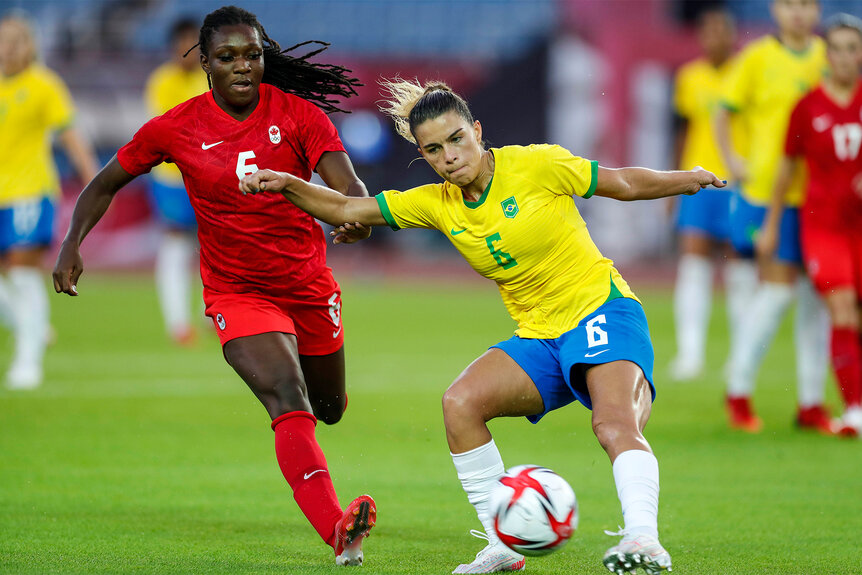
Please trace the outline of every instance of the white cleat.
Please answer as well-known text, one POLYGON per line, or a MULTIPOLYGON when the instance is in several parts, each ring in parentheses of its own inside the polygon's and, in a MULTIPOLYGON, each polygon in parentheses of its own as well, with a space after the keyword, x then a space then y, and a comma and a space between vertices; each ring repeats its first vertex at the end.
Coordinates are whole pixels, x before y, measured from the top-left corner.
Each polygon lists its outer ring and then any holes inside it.
POLYGON ((832 421, 833 432, 839 435, 847 437, 858 437, 862 436, 862 407, 856 406, 845 409, 843 416, 832 421))
MULTIPOLYGON (((451 573, 456 574, 489 573, 523 571, 525 567, 525 560, 523 556, 513 551, 500 542, 490 543, 478 552, 475 559, 469 564, 461 564, 451 573)), ((471 534, 482 539, 489 540, 486 534, 472 529, 471 534)))
MULTIPOLYGON (((630 538, 625 535, 619 544, 610 548, 604 555, 603 563, 608 570, 616 575, 634 574, 638 568, 642 568, 647 575, 658 575, 664 571, 672 571, 671 558, 669 554, 662 546, 656 538, 649 535, 643 534, 630 538)), ((617 533, 605 532, 612 535, 617 533)))
POLYGON ((37 365, 27 365, 15 363, 9 370, 6 375, 6 387, 11 390, 31 390, 40 386, 42 382, 43 376, 41 367, 37 365))

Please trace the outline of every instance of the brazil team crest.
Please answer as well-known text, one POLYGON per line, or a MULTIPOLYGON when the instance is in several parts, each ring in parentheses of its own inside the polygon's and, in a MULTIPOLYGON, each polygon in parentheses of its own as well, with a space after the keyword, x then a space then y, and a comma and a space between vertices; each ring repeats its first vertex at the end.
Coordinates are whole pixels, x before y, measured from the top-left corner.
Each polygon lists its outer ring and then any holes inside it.
POLYGON ((515 217, 519 211, 519 208, 515 199, 513 196, 502 201, 501 204, 503 211, 505 217, 511 219, 515 217))

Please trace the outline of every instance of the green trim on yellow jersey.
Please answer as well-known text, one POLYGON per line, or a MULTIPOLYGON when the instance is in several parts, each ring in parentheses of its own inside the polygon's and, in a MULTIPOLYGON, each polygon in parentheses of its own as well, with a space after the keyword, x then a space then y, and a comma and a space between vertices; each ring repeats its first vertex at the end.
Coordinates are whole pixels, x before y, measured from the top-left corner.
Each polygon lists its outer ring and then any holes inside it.
POLYGON ((488 196, 490 190, 493 182, 493 174, 491 179, 482 194, 478 200, 474 202, 463 199, 465 206, 471 209, 475 209, 482 205, 485 201, 488 196))
POLYGON ((393 230, 397 231, 401 229, 396 222, 393 217, 385 197, 383 193, 380 193, 375 196, 382 215, 384 219, 387 223, 393 230))
POLYGON ((610 278, 610 290, 607 298, 604 303, 607 303, 612 300, 623 297, 626 297, 619 289, 616 285, 613 280, 613 273, 611 273, 610 278))
POLYGON ((598 162, 594 160, 591 163, 591 182, 589 187, 586 193, 582 197, 586 199, 590 198, 594 193, 596 189, 597 185, 598 162))

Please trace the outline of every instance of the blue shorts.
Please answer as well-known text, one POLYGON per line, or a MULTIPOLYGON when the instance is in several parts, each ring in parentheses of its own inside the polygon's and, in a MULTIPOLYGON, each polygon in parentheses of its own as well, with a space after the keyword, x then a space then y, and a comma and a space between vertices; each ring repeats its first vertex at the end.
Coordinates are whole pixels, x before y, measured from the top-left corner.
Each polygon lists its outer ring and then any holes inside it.
POLYGON ((733 192, 727 189, 718 189, 706 188, 693 195, 680 195, 677 223, 677 227, 680 233, 701 233, 719 241, 728 241, 730 237, 730 199, 733 192))
POLYGON ((0 253, 5 253, 13 249, 21 249, 50 246, 52 240, 55 209, 54 201, 51 197, 44 196, 16 202, 0 210, 0 253))
POLYGON ((183 185, 173 186, 151 179, 150 192, 150 197, 154 211, 156 212, 161 222, 172 228, 190 231, 195 229, 197 224, 194 211, 189 200, 187 192, 183 185))
MULTIPOLYGON (((754 242, 767 214, 768 207, 755 205, 746 200, 741 193, 734 193, 730 204, 731 242, 735 251, 741 256, 749 258, 754 257, 755 253, 754 242)), ((782 216, 776 253, 776 259, 793 264, 802 264, 802 256, 799 235, 799 216, 797 208, 786 207, 782 216)))
POLYGON ((510 356, 527 374, 536 386, 544 402, 544 412, 526 417, 535 424, 547 413, 577 400, 591 410, 592 404, 586 384, 586 372, 589 367, 620 360, 631 361, 640 367, 651 387, 654 400, 656 394, 652 379, 654 355, 645 314, 639 302, 629 298, 620 297, 607 302, 581 321, 578 326, 555 339, 529 339, 516 336, 491 347, 500 349, 510 356))

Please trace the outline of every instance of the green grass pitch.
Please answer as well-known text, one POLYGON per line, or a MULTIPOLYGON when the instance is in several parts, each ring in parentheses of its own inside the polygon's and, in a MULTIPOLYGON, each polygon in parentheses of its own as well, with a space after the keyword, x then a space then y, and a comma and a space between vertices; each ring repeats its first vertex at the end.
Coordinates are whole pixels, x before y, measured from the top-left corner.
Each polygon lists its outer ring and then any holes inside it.
MULTIPOLYGON (((58 341, 47 353, 47 384, 33 392, 0 391, 0 573, 256 573, 305 574, 337 572, 331 553, 300 514, 277 467, 267 417, 257 401, 223 361, 216 338, 209 333, 191 349, 177 349, 165 340, 149 276, 93 276, 84 277, 79 298, 51 296, 58 341)), ((664 371, 674 347, 670 293, 634 287, 645 303, 656 351, 658 396, 647 434, 661 465, 660 531, 679 574, 842 574, 862 571, 862 443, 795 431, 790 423, 795 410, 795 373, 789 320, 783 327, 763 367, 755 399, 766 429, 755 437, 726 429, 721 369, 727 347, 722 309, 715 310, 710 338, 709 375, 696 383, 672 384, 664 371)), ((341 424, 317 428, 342 504, 366 491, 376 497, 379 523, 366 543, 365 574, 444 574, 473 557, 483 544, 467 532, 480 526, 455 477, 443 431, 439 397, 453 378, 489 345, 510 336, 513 329, 493 285, 470 282, 461 285, 370 282, 357 279, 343 282, 350 405, 341 424)), ((527 570, 534 574, 602 573, 601 555, 615 540, 602 533, 622 523, 609 463, 590 431, 588 411, 572 404, 534 426, 522 419, 494 421, 491 426, 507 466, 533 462, 555 469, 573 485, 580 503, 580 528, 566 548, 546 558, 528 559, 527 570)), ((0 334, 6 365, 11 344, 8 334, 0 334)), ((831 381, 828 398, 834 409, 838 403, 831 381)))

